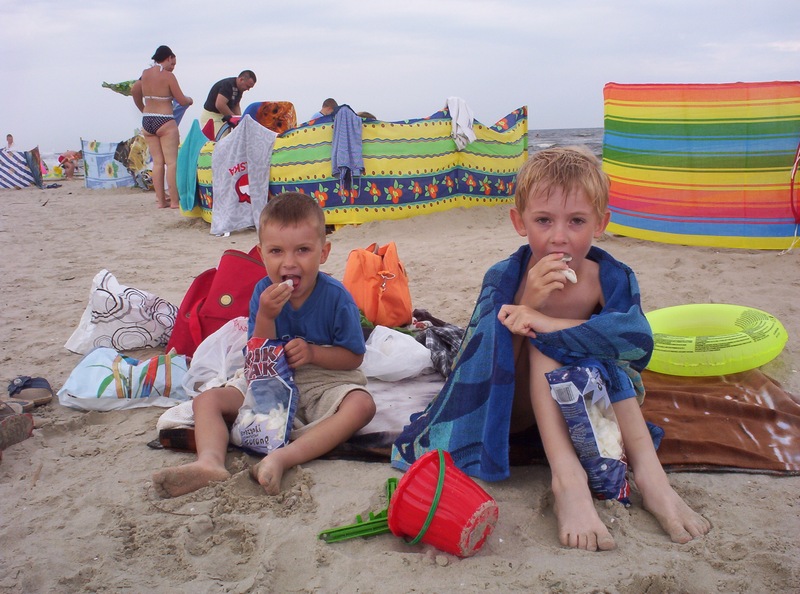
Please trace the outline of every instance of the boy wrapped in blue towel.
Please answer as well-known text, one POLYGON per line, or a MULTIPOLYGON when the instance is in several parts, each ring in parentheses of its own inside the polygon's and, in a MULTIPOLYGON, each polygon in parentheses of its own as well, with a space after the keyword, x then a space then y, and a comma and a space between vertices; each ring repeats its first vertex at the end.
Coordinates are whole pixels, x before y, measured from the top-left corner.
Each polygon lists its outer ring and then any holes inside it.
POLYGON ((633 271, 591 243, 602 235, 611 217, 608 208, 608 179, 596 157, 582 147, 559 147, 535 153, 520 169, 511 217, 515 231, 528 241, 515 254, 489 269, 452 371, 440 393, 422 413, 413 416, 393 447, 392 466, 405 470, 425 452, 439 448, 450 452, 456 464, 467 473, 488 481, 509 477, 508 436, 537 425, 551 472, 560 544, 587 550, 615 549, 615 541, 596 511, 586 473, 578 457, 558 402, 554 401, 546 374, 572 366, 592 368, 602 378, 617 419, 625 451, 646 509, 652 513, 672 540, 683 544, 708 532, 711 523, 690 508, 671 487, 658 459, 651 436, 639 406, 644 394, 640 373, 649 361, 653 346, 652 334, 640 306, 639 289, 633 271))

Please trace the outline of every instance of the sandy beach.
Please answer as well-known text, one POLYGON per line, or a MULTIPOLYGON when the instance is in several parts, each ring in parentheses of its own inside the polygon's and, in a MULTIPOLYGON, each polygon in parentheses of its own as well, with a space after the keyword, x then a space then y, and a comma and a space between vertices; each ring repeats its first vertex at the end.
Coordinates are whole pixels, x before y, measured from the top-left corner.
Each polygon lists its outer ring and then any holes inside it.
MULTIPOLYGON (((55 401, 34 411, 34 436, 4 451, 0 471, 0 592, 211 592, 606 592, 610 593, 725 592, 796 592, 800 590, 800 478, 740 473, 674 473, 669 476, 677 492, 713 523, 711 534, 685 545, 672 544, 634 494, 631 508, 595 502, 619 546, 615 551, 592 554, 559 546, 547 467, 514 467, 508 481, 481 484, 499 504, 500 521, 477 556, 462 560, 425 545, 410 546, 390 534, 332 544, 316 539, 321 530, 353 522, 356 515, 383 509, 385 479, 402 475, 387 464, 319 459, 287 474, 282 495, 268 498, 246 472, 255 459, 235 450, 227 456, 232 479, 175 499, 159 499, 150 487, 152 470, 189 461, 192 454, 150 449, 161 408, 86 413, 63 407, 55 401)), ((2 251, 0 377, 4 388, 16 375, 45 376, 58 391, 81 357, 63 348, 85 309, 93 276, 105 267, 123 284, 150 292, 178 306, 193 277, 216 264, 225 249, 249 250, 257 242, 254 229, 214 238, 205 222, 155 207, 155 194, 134 190, 86 190, 81 180, 63 181, 60 189, 1 190, 0 245, 2 251)), ((800 395, 800 247, 788 253, 676 246, 606 235, 597 244, 637 271, 645 311, 688 303, 732 303, 764 309, 780 319, 790 334, 785 350, 761 370, 794 395, 800 395)), ((413 305, 462 328, 468 322, 485 270, 521 244, 509 221, 508 207, 480 207, 341 229, 330 236, 333 248, 324 270, 341 279, 350 249, 395 240, 410 279, 413 305)), ((152 356, 156 349, 131 352, 136 357, 152 356)))

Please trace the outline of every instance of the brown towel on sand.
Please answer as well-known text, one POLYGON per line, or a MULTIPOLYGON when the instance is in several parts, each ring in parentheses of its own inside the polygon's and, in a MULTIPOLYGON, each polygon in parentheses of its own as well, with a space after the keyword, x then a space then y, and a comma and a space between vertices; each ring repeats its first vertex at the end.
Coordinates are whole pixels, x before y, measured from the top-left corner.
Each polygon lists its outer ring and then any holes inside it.
POLYGON ((658 452, 659 458, 667 471, 705 470, 786 474, 800 474, 800 398, 786 392, 759 369, 724 376, 708 377, 681 377, 664 375, 646 371, 643 378, 647 393, 642 409, 646 419, 664 429, 665 435, 658 452))

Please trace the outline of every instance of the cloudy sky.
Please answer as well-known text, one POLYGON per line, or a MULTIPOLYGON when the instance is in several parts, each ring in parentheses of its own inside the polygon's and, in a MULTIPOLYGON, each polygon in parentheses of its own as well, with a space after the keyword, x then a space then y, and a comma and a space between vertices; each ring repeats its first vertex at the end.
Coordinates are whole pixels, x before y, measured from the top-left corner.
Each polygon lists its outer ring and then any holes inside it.
POLYGON ((179 60, 175 72, 184 92, 195 99, 181 126, 182 134, 199 114, 211 84, 246 68, 256 71, 259 83, 243 97, 242 105, 265 100, 288 100, 295 104, 299 120, 305 121, 328 96, 389 121, 420 117, 436 112, 450 95, 465 98, 479 121, 490 125, 520 105, 528 105, 530 129, 593 127, 603 126, 603 87, 607 82, 642 83, 798 80, 800 76, 800 14, 796 0, 733 2, 729 0, 563 0, 544 2, 537 0, 356 0, 223 3, 204 0, 168 0, 164 2, 5 0, 0 3, 0 132, 14 134, 18 150, 39 145, 44 152, 78 149, 81 138, 115 142, 130 137, 141 120, 132 100, 101 87, 102 81, 118 82, 139 77, 158 44, 170 45, 179 60))

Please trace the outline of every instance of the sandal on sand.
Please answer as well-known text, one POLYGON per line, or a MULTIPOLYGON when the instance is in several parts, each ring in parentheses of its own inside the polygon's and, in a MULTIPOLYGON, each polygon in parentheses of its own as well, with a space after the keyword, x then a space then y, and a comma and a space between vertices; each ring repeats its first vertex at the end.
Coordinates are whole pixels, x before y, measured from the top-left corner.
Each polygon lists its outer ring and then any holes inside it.
POLYGON ((0 452, 10 446, 25 440, 32 435, 33 428, 34 424, 33 417, 30 413, 24 413, 16 412, 12 406, 4 402, 0 402, 0 452))
POLYGON ((35 405, 33 401, 16 398, 12 398, 4 396, 0 396, 0 402, 8 404, 17 412, 29 412, 34 409, 35 405))
POLYGON ((41 377, 18 376, 9 384, 8 389, 9 396, 18 399, 27 400, 33 402, 34 406, 39 406, 47 404, 53 399, 53 391, 48 381, 41 377))

